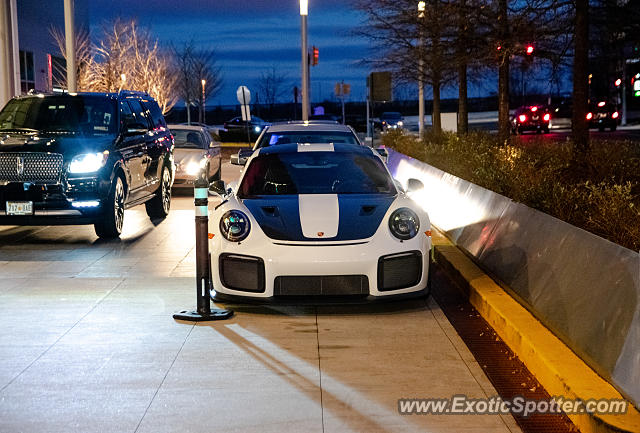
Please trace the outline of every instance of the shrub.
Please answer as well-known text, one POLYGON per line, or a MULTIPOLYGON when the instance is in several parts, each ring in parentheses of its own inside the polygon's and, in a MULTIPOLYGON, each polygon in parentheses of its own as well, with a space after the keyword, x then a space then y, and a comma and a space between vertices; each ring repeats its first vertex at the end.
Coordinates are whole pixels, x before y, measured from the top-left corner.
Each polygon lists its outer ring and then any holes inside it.
POLYGON ((463 136, 447 133, 436 136, 428 134, 422 142, 412 136, 404 134, 399 130, 383 135, 383 144, 398 151, 534 208, 554 216, 633 250, 640 250, 640 146, 629 141, 615 140, 593 140, 591 151, 587 158, 588 173, 576 169, 572 159, 572 143, 568 141, 532 140, 524 141, 514 136, 507 145, 501 144, 495 136, 480 132, 472 132, 463 136))

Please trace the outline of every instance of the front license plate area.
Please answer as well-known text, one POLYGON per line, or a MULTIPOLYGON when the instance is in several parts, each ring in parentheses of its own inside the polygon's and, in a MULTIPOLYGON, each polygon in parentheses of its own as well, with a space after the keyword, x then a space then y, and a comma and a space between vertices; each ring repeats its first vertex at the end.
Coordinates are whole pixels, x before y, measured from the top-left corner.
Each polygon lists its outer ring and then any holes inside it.
POLYGON ((33 215, 33 201, 23 201, 21 202, 6 202, 6 215, 33 215))

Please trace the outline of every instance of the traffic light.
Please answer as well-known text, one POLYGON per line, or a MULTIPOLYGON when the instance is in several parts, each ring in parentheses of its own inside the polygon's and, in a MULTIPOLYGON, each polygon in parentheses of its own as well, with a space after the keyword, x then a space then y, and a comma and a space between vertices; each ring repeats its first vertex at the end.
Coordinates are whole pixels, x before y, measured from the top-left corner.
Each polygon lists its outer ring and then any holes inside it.
POLYGON ((616 79, 614 83, 615 87, 619 87, 621 85, 622 81, 619 77, 618 79, 616 79))
POLYGON ((533 55, 534 49, 533 45, 530 44, 526 46, 526 54, 529 56, 533 55))
POLYGON ((312 49, 312 57, 311 66, 317 66, 318 64, 319 54, 319 50, 317 47, 313 46, 312 49))

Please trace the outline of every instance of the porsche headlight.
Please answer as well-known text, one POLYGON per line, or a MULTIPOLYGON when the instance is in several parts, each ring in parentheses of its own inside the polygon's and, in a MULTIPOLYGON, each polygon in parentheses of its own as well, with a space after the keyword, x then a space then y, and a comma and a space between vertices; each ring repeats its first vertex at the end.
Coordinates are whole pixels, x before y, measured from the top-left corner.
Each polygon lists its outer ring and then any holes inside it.
POLYGON ((220 218, 220 230, 223 236, 228 240, 232 242, 239 242, 245 239, 248 235, 250 231, 250 221, 246 214, 238 210, 229 210, 220 218))
POLYGON ((399 208, 392 213, 389 220, 389 227, 392 234, 397 238, 401 240, 408 240, 416 236, 420 227, 419 217, 409 208, 399 208))
POLYGON ((94 173, 104 166, 109 156, 109 151, 104 151, 104 152, 84 154, 81 154, 74 157, 71 162, 68 169, 69 173, 94 173))

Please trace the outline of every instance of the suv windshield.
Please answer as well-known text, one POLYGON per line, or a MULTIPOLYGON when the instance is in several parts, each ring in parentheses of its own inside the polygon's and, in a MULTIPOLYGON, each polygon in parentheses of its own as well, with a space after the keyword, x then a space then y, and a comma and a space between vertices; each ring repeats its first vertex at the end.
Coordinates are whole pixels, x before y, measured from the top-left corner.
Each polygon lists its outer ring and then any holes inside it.
POLYGON ((0 130, 26 130, 42 132, 68 133, 92 136, 117 135, 117 120, 115 109, 115 102, 108 98, 97 96, 78 96, 60 95, 62 96, 28 97, 11 100, 0 113, 0 130))
POLYGON ((271 154, 258 156, 252 160, 242 181, 238 194, 240 198, 270 195, 313 194, 385 194, 392 195, 396 193, 395 187, 381 160, 375 156, 350 153, 322 152, 299 152, 297 153, 271 154))
POLYGON ((360 144, 352 132, 332 131, 283 131, 281 132, 268 132, 263 135, 256 148, 268 147, 268 146, 292 143, 332 143, 360 144))

